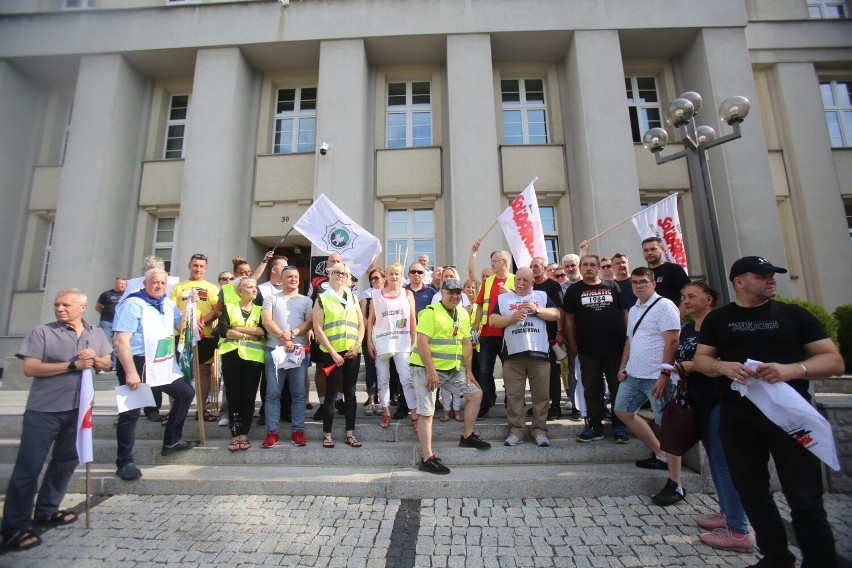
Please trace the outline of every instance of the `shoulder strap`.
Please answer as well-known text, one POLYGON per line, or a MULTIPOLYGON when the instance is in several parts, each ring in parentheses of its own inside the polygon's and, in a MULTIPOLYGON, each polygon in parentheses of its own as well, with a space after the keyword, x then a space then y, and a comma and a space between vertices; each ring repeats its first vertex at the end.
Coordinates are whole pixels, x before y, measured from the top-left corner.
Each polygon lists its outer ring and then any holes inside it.
POLYGON ((654 301, 642 315, 637 322, 634 327, 632 332, 632 336, 635 336, 637 330, 642 321, 647 314, 662 297, 661 295, 654 301))

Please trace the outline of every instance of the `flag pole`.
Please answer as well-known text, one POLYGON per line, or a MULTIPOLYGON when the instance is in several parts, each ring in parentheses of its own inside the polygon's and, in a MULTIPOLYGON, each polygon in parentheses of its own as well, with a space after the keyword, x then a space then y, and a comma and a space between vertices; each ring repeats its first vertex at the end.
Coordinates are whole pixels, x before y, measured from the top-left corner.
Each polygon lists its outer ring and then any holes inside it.
POLYGON ((199 426, 200 437, 202 446, 206 446, 205 418, 204 414, 206 410, 206 401, 201 402, 201 380, 202 380, 199 369, 198 354, 197 344, 192 345, 193 357, 193 376, 195 377, 196 385, 197 419, 199 426))
POLYGON ((274 252, 283 242, 293 231, 295 229, 295 225, 289 229, 285 235, 271 248, 274 252))
POLYGON ((90 462, 86 462, 86 506, 85 510, 86 516, 86 529, 90 529, 90 516, 91 502, 90 479, 91 475, 90 466, 90 462))
MULTIPOLYGON (((590 243, 594 240, 600 237, 623 224, 644 212, 644 210, 641 210, 636 213, 622 220, 617 223, 606 229, 600 233, 586 240, 590 243)), ((670 195, 682 195, 678 192, 674 192, 670 195)))

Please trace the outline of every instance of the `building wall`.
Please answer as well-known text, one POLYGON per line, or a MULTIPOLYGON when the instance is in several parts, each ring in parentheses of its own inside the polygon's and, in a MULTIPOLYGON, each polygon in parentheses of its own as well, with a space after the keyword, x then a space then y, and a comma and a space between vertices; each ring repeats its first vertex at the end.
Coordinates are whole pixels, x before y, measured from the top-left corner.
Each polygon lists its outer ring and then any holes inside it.
MULTIPOLYGON (((27 2, 0 0, 0 182, 3 198, 0 244, 22 269, 0 278, 0 332, 18 334, 51 315, 50 297, 63 286, 81 286, 94 297, 119 274, 135 275, 143 256, 152 252, 158 218, 177 218, 173 273, 185 278, 188 256, 199 251, 210 257, 210 280, 237 254, 255 260, 285 233, 321 192, 384 241, 387 209, 431 208, 434 216, 435 263, 465 266, 472 242, 484 236, 483 251, 506 247, 499 230, 485 231, 514 195, 535 175, 540 204, 555 207, 559 257, 650 203, 678 191, 692 276, 705 275, 687 169, 682 160, 661 166, 633 139, 624 88, 624 77, 655 77, 661 110, 682 91, 696 90, 705 97, 700 119, 722 135, 731 130, 716 117, 715 108, 727 95, 746 95, 753 111, 742 126, 744 138, 709 151, 710 167, 726 263, 744 254, 762 254, 791 268, 790 278, 780 278, 780 291, 834 306, 849 301, 852 250, 843 216, 843 196, 852 197, 852 149, 831 149, 819 94, 820 80, 848 80, 852 74, 852 22, 807 20, 805 1, 723 0, 665 0, 660 2, 528 0, 521 11, 512 0, 430 0, 377 3, 370 0, 304 0, 283 8, 275 2, 97 2, 93 10, 62 10, 61 0, 27 2), (426 80, 431 86, 431 145, 423 148, 387 148, 386 84, 426 80), (317 87, 316 143, 330 143, 329 153, 272 154, 277 89, 317 87), (545 145, 505 145, 501 90, 503 79, 541 78, 545 91, 548 139, 545 145), (189 95, 183 155, 164 160, 172 95, 189 95), (41 281, 50 227, 55 231, 46 283, 41 281), (690 13, 688 28, 670 14, 690 13)), ((591 251, 607 255, 623 250, 638 267, 642 259, 634 230, 628 222, 592 242, 591 251)), ((282 246, 308 248, 305 238, 293 233, 282 246)), ((669 154, 682 148, 672 127, 669 154)))

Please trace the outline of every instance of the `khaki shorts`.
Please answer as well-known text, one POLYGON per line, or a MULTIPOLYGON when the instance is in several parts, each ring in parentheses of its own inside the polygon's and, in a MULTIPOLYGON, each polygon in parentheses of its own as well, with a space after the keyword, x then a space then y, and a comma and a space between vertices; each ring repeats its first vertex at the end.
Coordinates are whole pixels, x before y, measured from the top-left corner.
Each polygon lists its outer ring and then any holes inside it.
POLYGON ((434 416, 436 393, 438 389, 443 388, 455 395, 462 395, 478 391, 479 387, 474 383, 468 383, 464 366, 456 371, 438 371, 439 384, 435 390, 429 390, 426 386, 426 368, 412 365, 410 369, 412 383, 416 391, 417 403, 417 415, 434 416))

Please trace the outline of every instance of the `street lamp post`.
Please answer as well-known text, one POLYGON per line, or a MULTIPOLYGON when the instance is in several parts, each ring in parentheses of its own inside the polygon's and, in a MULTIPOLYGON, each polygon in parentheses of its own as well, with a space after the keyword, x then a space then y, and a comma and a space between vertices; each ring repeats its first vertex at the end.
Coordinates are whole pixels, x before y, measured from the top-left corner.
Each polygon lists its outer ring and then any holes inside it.
POLYGON ((751 105, 746 97, 736 96, 726 99, 720 106, 720 118, 733 128, 733 133, 717 138, 714 130, 709 125, 696 126, 694 119, 701 107, 701 96, 694 92, 686 92, 670 103, 666 115, 667 123, 679 129, 685 150, 663 157, 662 152, 668 142, 668 134, 664 128, 652 128, 643 135, 643 145, 655 155, 657 166, 681 158, 686 158, 690 182, 693 193, 698 222, 698 232, 709 283, 720 292, 723 301, 726 305, 730 300, 723 251, 708 165, 707 149, 741 138, 740 123, 747 117, 751 105))

